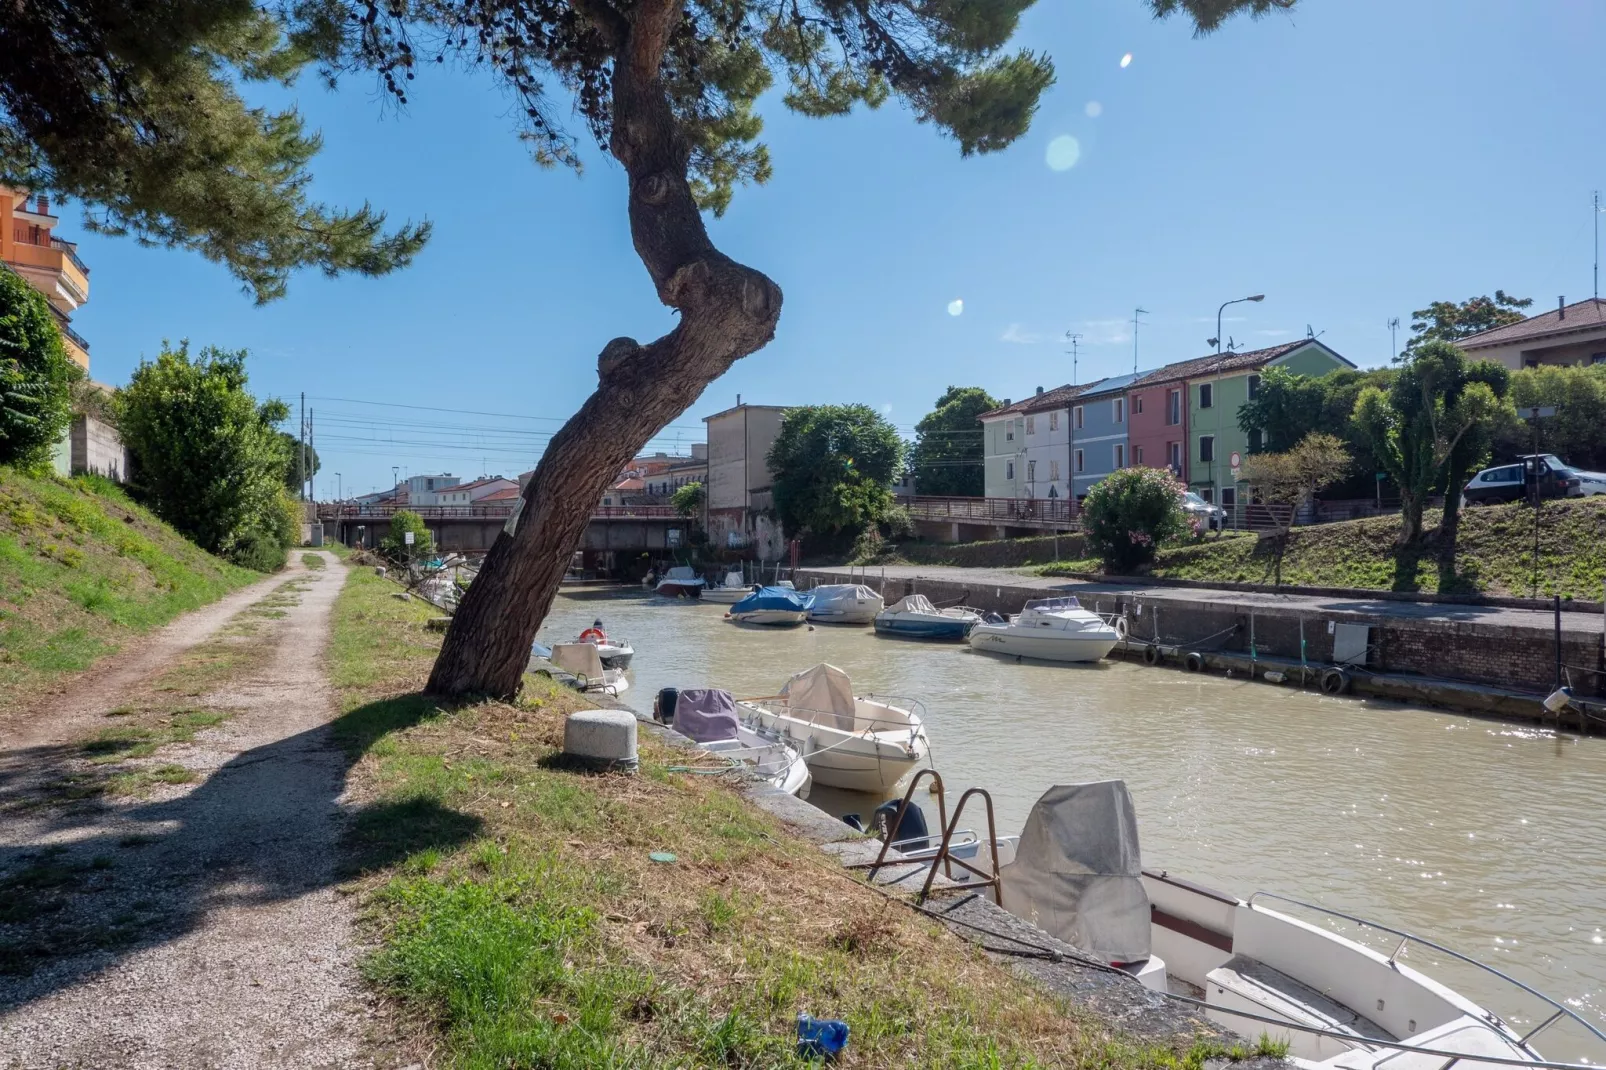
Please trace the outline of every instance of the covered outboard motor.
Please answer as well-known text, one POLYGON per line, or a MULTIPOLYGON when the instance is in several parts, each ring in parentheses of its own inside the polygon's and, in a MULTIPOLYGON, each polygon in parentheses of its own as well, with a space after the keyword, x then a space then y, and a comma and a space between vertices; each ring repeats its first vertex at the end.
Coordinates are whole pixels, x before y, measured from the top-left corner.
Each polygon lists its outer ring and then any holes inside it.
POLYGON ((931 845, 927 838, 928 828, 923 812, 917 803, 911 800, 896 829, 890 829, 891 823, 896 820, 901 802, 897 800, 890 800, 877 807, 872 816, 872 829, 879 838, 896 846, 901 852, 927 850, 931 845))
POLYGON ((656 697, 653 712, 654 719, 663 724, 672 724, 679 694, 679 688, 667 687, 660 690, 656 697))

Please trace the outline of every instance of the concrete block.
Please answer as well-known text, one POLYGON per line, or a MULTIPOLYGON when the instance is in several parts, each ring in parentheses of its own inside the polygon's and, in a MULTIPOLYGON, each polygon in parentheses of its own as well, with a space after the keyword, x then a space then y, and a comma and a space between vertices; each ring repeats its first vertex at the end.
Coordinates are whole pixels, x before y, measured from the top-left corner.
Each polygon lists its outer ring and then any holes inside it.
POLYGON ((582 711, 570 715, 566 720, 563 753, 569 760, 587 768, 615 771, 634 772, 637 767, 637 719, 629 711, 603 709, 582 711))

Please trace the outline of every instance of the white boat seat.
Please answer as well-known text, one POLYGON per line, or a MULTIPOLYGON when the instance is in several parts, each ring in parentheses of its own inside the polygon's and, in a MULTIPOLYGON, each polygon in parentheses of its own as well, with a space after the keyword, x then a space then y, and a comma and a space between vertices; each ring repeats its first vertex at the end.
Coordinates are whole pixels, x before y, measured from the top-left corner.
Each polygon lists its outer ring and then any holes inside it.
MULTIPOLYGON (((1257 960, 1243 955, 1237 955, 1207 974, 1206 998, 1209 1003, 1237 1004, 1243 1009, 1287 1019, 1291 1023, 1352 1034, 1359 1041, 1394 1041, 1398 1039, 1373 1021, 1304 984, 1257 960), (1246 1002, 1252 1006, 1241 1007, 1246 1002)), ((1240 1018, 1234 1026, 1230 1015, 1220 1019, 1239 1032, 1250 1036, 1264 1028, 1263 1024, 1240 1018)))

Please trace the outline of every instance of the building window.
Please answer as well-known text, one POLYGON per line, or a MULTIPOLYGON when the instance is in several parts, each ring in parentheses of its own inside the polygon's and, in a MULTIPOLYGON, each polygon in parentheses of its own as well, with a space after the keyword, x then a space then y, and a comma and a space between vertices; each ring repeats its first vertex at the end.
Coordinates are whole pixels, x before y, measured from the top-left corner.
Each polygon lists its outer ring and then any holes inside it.
POLYGON ((1250 375, 1248 378, 1248 398, 1252 400, 1258 396, 1261 378, 1259 375, 1250 375))
POLYGON ((1199 440, 1200 450, 1200 458, 1201 462, 1214 462, 1214 436, 1201 436, 1199 440))
POLYGON ((1124 443, 1116 443, 1113 448, 1114 468, 1118 470, 1125 468, 1125 454, 1126 448, 1124 443))
POLYGON ((1199 408, 1206 409, 1213 407, 1213 384, 1202 384, 1199 388, 1199 408))
POLYGON ((1175 470, 1179 475, 1182 470, 1182 443, 1173 441, 1168 443, 1168 448, 1169 466, 1175 470))
POLYGON ((1261 451, 1263 444, 1263 435, 1261 429, 1254 429, 1249 434, 1249 451, 1253 453, 1261 451))
POLYGON ((1057 410, 1049 412, 1049 429, 1051 432, 1058 430, 1058 411, 1057 410))
POLYGON ((1214 491, 1212 487, 1207 486, 1199 489, 1197 492, 1204 501, 1208 503, 1212 502, 1214 491))
POLYGON ((1591 356, 1590 363, 1593 365, 1597 365, 1606 364, 1606 352, 1596 353, 1591 356))
POLYGON ((1006 436, 1006 441, 1014 441, 1013 421, 1008 421, 1005 426, 1006 436))
POLYGON ((1057 460, 1050 460, 1050 482, 1057 482, 1060 478, 1060 468, 1057 460))
POLYGON ((1026 423, 1026 433, 1029 435, 1035 433, 1035 419, 1033 415, 1027 415, 1025 419, 1026 423))
POLYGON ((1134 394, 1132 397, 1132 410, 1135 416, 1144 412, 1143 403, 1143 396, 1140 394, 1134 394))
POLYGON ((1012 481, 1015 477, 1015 470, 1013 462, 1006 462, 1006 479, 1012 481))
POLYGON ((1182 394, 1181 390, 1170 390, 1169 395, 1169 405, 1166 424, 1175 426, 1181 424, 1181 400, 1182 394))
POLYGON ((1074 472, 1081 473, 1085 471, 1084 452, 1081 448, 1074 451, 1074 472))
POLYGON ((1113 422, 1120 423, 1124 422, 1125 406, 1125 399, 1121 397, 1113 399, 1113 422))
POLYGON ((1231 487, 1223 487, 1221 491, 1221 506, 1225 509, 1231 509, 1235 507, 1236 503, 1236 489, 1231 487))
POLYGON ((1029 484, 1035 482, 1035 460, 1029 460, 1027 464, 1027 480, 1029 484))
POLYGON ((1141 446, 1135 446, 1133 449, 1133 459, 1135 465, 1143 465, 1144 461, 1144 448, 1141 446))
POLYGON ((1084 411, 1082 406, 1078 405, 1073 409, 1073 429, 1080 430, 1084 427, 1084 411))

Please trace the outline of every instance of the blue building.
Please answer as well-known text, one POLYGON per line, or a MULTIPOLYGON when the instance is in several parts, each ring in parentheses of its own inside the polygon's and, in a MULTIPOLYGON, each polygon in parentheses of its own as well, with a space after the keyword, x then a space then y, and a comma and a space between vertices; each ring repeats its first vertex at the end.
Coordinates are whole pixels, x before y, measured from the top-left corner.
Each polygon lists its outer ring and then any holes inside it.
POLYGON ((1069 446, 1072 489, 1076 499, 1081 500, 1092 486, 1107 475, 1130 464, 1128 437, 1130 418, 1127 389, 1140 375, 1127 374, 1102 380, 1088 388, 1075 399, 1070 412, 1069 446))

